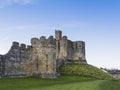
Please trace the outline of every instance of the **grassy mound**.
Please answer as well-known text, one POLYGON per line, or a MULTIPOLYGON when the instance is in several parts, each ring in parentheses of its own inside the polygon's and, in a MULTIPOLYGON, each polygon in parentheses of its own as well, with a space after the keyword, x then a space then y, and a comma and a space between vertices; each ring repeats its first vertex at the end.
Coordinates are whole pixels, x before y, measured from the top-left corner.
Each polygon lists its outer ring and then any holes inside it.
POLYGON ((112 76, 111 76, 107 73, 96 67, 91 65, 85 64, 76 64, 72 63, 70 64, 66 64, 61 66, 60 68, 60 72, 61 74, 74 75, 81 75, 93 77, 99 79, 112 79, 112 76))

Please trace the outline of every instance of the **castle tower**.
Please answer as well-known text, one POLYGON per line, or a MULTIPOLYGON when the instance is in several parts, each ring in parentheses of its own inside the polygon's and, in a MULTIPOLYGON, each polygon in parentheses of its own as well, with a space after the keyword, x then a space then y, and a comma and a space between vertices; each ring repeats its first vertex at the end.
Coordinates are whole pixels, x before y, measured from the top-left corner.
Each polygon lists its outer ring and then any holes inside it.
POLYGON ((68 47, 68 43, 67 36, 63 36, 61 40, 60 41, 60 47, 59 58, 63 60, 65 60, 67 58, 68 54, 68 49, 67 51, 68 47))
POLYGON ((56 40, 60 40, 62 36, 62 31, 58 30, 55 30, 55 36, 56 40))
POLYGON ((56 42, 56 59, 60 58, 59 57, 60 47, 60 40, 62 37, 62 31, 58 30, 55 30, 55 34, 56 42))

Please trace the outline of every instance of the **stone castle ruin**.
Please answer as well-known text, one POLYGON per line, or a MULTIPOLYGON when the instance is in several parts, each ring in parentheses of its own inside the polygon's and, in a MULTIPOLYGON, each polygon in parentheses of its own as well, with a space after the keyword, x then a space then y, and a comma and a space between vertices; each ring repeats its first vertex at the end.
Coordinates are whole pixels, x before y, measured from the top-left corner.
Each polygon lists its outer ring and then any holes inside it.
POLYGON ((21 77, 34 76, 38 76, 42 78, 55 78, 59 73, 59 67, 63 64, 71 63, 71 62, 83 64, 87 64, 85 56, 85 42, 83 41, 77 41, 73 42, 73 41, 67 39, 67 36, 62 36, 62 31, 56 30, 55 33, 55 38, 52 36, 50 36, 47 40, 45 36, 41 36, 39 40, 39 38, 32 38, 31 41, 31 45, 26 46, 25 44, 20 44, 20 46, 18 42, 13 42, 11 48, 8 52, 8 53, 4 55, 0 55, 0 77, 21 77))

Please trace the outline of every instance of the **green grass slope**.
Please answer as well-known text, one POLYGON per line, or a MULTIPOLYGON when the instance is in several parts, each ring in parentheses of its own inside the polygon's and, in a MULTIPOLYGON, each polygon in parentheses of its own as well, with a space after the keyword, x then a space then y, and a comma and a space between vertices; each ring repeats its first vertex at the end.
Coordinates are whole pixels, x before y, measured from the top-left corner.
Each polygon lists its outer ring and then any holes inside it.
POLYGON ((65 75, 61 76, 55 79, 48 79, 32 78, 17 78, 9 79, 3 78, 5 79, 0 79, 0 90, 120 90, 120 80, 98 80, 94 78, 90 77, 81 76, 75 75, 65 75))
POLYGON ((63 74, 70 75, 80 75, 89 76, 99 79, 112 79, 112 76, 100 69, 94 66, 86 64, 78 64, 72 63, 70 64, 66 64, 61 66, 60 68, 60 72, 63 76, 63 74))
POLYGON ((117 80, 107 80, 101 81, 103 82, 99 84, 99 89, 102 90, 120 90, 120 80, 119 79, 117 80))
POLYGON ((108 80, 113 78, 108 74, 97 68, 91 65, 73 64, 68 64, 66 65, 62 65, 60 69, 62 75, 60 77, 53 79, 44 79, 31 77, 27 78, 1 78, 0 81, 0 90, 119 90, 120 88, 120 80, 108 80), (100 79, 107 79, 105 80, 98 80, 100 79))
MULTIPOLYGON (((65 76, 61 76, 55 79, 49 79, 33 78, 34 77, 26 78, 4 78, 0 79, 0 90, 68 90, 67 88, 69 88, 69 84, 70 85, 74 84, 72 85, 78 84, 79 87, 79 83, 86 82, 90 82, 96 80, 90 77, 83 77, 77 76, 71 75, 73 76, 69 75, 71 76, 63 75, 65 76)), ((69 89, 72 90, 73 90, 73 88, 69 89)), ((74 88, 76 88, 75 86, 74 88)))

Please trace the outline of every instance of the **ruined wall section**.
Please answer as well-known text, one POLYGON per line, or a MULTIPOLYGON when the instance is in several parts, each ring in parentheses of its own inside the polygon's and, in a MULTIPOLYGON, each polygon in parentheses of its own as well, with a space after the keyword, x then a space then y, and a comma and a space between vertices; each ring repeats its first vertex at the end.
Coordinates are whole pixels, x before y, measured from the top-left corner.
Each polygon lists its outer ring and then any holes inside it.
POLYGON ((86 62, 85 53, 85 42, 83 41, 75 41, 77 42, 73 42, 73 53, 74 51, 73 56, 73 60, 78 61, 80 63, 88 63, 86 62))
POLYGON ((67 40, 67 36, 63 36, 62 38, 62 32, 58 30, 55 31, 56 43, 56 56, 57 60, 64 60, 62 61, 66 60, 80 63, 88 63, 86 62, 85 53, 85 42, 83 41, 78 41, 74 42, 68 39, 67 40))
POLYGON ((66 36, 62 36, 64 37, 60 40, 60 51, 59 56, 60 54, 59 58, 62 59, 64 59, 74 61, 83 63, 86 62, 85 53, 85 42, 81 41, 72 42, 71 40, 68 40, 66 36))
POLYGON ((76 41, 74 42, 68 39, 67 40, 67 36, 62 36, 62 31, 58 30, 56 30, 55 33, 55 38, 52 36, 51 36, 46 39, 47 38, 43 36, 39 38, 32 38, 31 41, 31 46, 28 46, 24 44, 20 44, 17 42, 13 42, 11 48, 8 53, 4 55, 0 55, 0 77, 14 77, 31 76, 36 75, 40 77, 45 78, 56 77, 56 72, 59 72, 59 68, 64 62, 69 61, 80 63, 88 63, 86 62, 85 53, 85 42, 81 41, 76 41))
POLYGON ((27 66, 28 62, 29 63, 31 56, 30 57, 30 52, 31 46, 26 47, 26 45, 24 44, 19 45, 19 43, 18 42, 14 42, 13 41, 12 46, 8 53, 4 55, 5 68, 4 72, 4 76, 7 77, 17 77, 21 76, 19 77, 25 76, 29 76, 28 73, 29 68, 27 66))
POLYGON ((56 46, 55 48, 56 43, 54 38, 52 37, 54 36, 50 36, 47 40, 46 37, 42 36, 42 37, 39 38, 41 39, 36 38, 32 38, 31 40, 32 48, 33 46, 32 51, 32 55, 31 53, 32 57, 32 60, 36 62, 37 68, 36 66, 36 70, 34 70, 34 74, 39 75, 44 78, 45 77, 56 77, 56 46))
POLYGON ((67 40, 68 45, 67 43, 68 47, 67 45, 67 52, 68 54, 67 59, 69 60, 73 60, 73 56, 74 52, 73 43, 71 40, 67 40))
POLYGON ((56 46, 56 59, 59 60, 60 47, 60 41, 62 37, 62 32, 59 30, 55 30, 55 34, 56 46))
POLYGON ((60 40, 60 45, 59 58, 60 59, 64 60, 67 59, 68 55, 67 49, 68 47, 68 41, 66 36, 63 36, 60 40))

